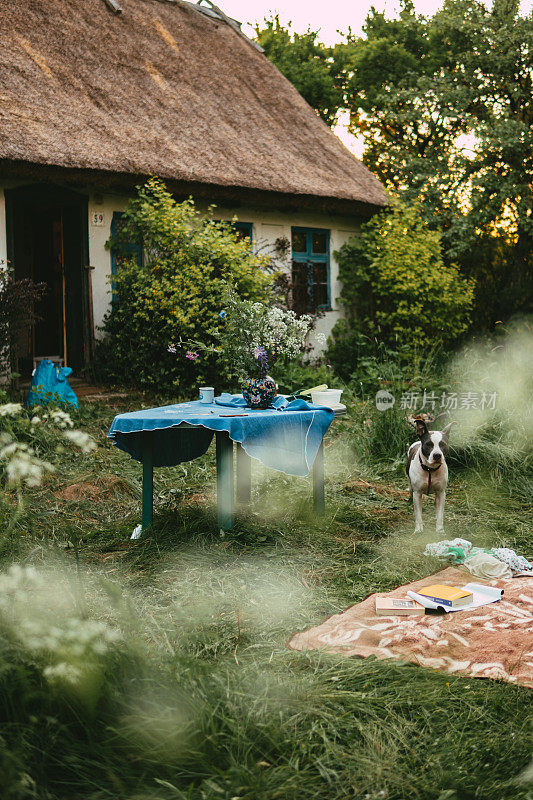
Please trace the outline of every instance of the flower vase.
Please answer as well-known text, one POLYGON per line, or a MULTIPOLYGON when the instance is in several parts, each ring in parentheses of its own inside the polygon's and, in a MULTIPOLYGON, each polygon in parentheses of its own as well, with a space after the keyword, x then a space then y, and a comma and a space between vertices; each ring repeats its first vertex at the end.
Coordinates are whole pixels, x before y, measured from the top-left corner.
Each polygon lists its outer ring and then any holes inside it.
POLYGON ((248 406, 253 409, 266 409, 270 407, 277 393, 277 384, 269 375, 261 378, 249 378, 245 379, 241 386, 243 396, 248 406))

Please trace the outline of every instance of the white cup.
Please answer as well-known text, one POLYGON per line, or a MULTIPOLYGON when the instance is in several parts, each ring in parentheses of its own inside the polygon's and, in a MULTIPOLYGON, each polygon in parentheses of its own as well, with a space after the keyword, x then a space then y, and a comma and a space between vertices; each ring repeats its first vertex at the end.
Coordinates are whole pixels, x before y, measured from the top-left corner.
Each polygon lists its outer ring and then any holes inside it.
POLYGON ((199 391, 200 397, 200 402, 206 404, 213 403, 214 399, 214 387, 200 387, 199 391))

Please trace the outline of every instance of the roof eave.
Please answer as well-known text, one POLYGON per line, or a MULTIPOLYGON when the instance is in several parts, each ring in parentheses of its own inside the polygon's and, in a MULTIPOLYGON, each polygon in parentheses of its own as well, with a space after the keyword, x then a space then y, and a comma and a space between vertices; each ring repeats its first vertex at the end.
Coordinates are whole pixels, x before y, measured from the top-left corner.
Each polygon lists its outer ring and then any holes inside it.
MULTIPOLYGON (((351 215, 367 218, 388 205, 386 197, 381 203, 356 198, 285 192, 251 187, 179 180, 161 176, 170 191, 177 197, 186 198, 190 196, 234 208, 244 205, 260 209, 274 208, 286 212, 308 210, 316 212, 351 215)), ((49 164, 40 164, 28 161, 16 161, 0 158, 0 175, 7 179, 23 179, 62 184, 83 191, 107 191, 118 194, 129 193, 148 179, 150 175, 82 168, 73 168, 49 164)))

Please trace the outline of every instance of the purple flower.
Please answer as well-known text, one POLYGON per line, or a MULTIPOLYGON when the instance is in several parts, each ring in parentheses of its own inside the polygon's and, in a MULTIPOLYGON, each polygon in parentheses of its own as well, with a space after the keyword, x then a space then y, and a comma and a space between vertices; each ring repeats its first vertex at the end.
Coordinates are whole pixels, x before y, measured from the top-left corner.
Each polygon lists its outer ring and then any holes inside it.
POLYGON ((186 358, 190 360, 194 361, 199 357, 199 353, 197 352, 187 351, 186 354, 186 358))
POLYGON ((169 344, 167 350, 169 353, 176 354, 177 350, 175 345, 173 344, 169 344))
POLYGON ((253 355, 256 360, 258 360, 265 356, 266 356, 266 352, 265 348, 260 346, 257 346, 253 348, 253 355))

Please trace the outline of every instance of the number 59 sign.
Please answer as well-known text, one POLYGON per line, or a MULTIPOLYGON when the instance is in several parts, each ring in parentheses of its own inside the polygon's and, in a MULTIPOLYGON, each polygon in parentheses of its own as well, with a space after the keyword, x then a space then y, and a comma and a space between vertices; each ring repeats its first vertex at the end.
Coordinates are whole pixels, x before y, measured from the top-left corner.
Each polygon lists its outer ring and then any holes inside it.
POLYGON ((103 226, 105 223, 105 216, 104 212, 96 211, 91 212, 90 219, 91 217, 91 226, 103 226))

